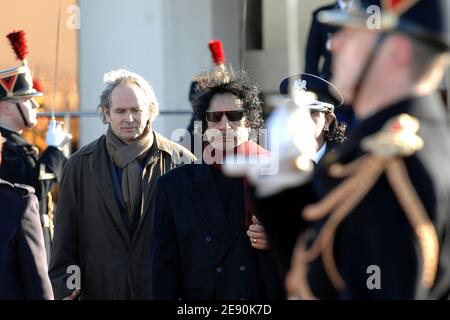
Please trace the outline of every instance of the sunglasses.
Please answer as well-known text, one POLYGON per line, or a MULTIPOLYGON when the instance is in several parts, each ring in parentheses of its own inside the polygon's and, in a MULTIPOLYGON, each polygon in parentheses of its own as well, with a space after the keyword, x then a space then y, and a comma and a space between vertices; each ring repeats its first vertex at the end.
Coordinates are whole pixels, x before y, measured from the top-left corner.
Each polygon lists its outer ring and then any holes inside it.
POLYGON ((228 120, 233 122, 242 120, 244 113, 242 110, 235 110, 231 111, 207 111, 206 113, 206 117, 207 121, 212 122, 220 122, 224 114, 225 114, 228 120))

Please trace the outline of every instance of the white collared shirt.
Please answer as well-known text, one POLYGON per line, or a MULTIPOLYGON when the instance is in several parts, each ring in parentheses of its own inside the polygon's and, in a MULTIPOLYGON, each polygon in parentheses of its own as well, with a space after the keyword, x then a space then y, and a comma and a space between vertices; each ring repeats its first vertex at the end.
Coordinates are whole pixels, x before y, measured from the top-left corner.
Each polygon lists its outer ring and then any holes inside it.
POLYGON ((327 149, 327 145, 326 141, 317 153, 316 151, 316 153, 312 160, 317 164, 322 158, 325 154, 327 149))

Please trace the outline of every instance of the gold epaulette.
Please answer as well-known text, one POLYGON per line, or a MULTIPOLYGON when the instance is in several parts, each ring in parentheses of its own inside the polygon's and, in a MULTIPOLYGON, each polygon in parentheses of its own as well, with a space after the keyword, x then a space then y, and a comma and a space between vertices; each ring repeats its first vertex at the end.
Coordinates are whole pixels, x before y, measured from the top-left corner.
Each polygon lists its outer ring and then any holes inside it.
POLYGON ((403 114, 392 119, 378 132, 371 136, 369 136, 362 140, 362 149, 371 154, 386 159, 390 159, 396 157, 405 157, 413 154, 423 148, 424 142, 417 134, 417 132, 420 126, 418 119, 405 114, 403 114))
POLYGON ((307 277, 308 264, 321 256, 325 270, 331 282, 337 290, 343 291, 346 285, 338 270, 334 260, 333 251, 333 245, 335 234, 339 225, 364 198, 370 191, 381 175, 385 173, 389 183, 416 235, 422 254, 423 264, 421 283, 425 288, 429 288, 433 285, 437 270, 439 247, 438 240, 435 229, 409 177, 403 158, 411 155, 423 148, 424 142, 417 134, 420 125, 417 119, 406 114, 402 114, 388 121, 382 129, 374 134, 363 139, 360 146, 367 154, 346 165, 335 163, 329 166, 328 175, 333 178, 344 179, 337 187, 332 190, 318 203, 305 207, 301 214, 303 219, 307 221, 315 221, 329 216, 311 246, 307 249, 305 235, 300 237, 293 255, 291 268, 286 278, 288 294, 301 299, 310 299, 315 298, 308 284, 307 277))

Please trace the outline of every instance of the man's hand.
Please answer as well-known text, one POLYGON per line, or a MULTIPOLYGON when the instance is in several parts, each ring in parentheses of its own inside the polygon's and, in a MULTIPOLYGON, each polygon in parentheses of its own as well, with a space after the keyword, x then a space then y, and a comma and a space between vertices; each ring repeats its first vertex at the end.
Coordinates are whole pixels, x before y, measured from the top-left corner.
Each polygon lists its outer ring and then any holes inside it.
POLYGON ((65 300, 76 300, 79 295, 81 291, 80 289, 76 289, 76 290, 72 292, 72 294, 62 299, 65 300))
POLYGON ((253 223, 249 228, 247 232, 248 237, 249 236, 252 247, 256 249, 264 250, 268 250, 270 247, 268 240, 267 235, 263 226, 255 216, 252 216, 252 219, 253 223))

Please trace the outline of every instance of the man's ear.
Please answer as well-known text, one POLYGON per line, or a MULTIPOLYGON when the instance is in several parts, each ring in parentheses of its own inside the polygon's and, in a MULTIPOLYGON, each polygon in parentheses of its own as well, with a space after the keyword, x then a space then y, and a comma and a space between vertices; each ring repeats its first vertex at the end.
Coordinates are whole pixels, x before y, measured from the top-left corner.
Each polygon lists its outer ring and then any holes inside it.
POLYGON ((110 123, 110 110, 108 108, 102 107, 102 111, 104 118, 104 120, 108 123, 110 123))
POLYGON ((0 114, 9 115, 10 115, 12 111, 12 107, 11 109, 12 104, 6 101, 0 101, 0 114))
POLYGON ((325 121, 326 119, 325 124, 325 128, 329 128, 330 126, 336 118, 335 114, 331 112, 327 112, 326 114, 325 112, 325 118, 326 116, 325 121))

